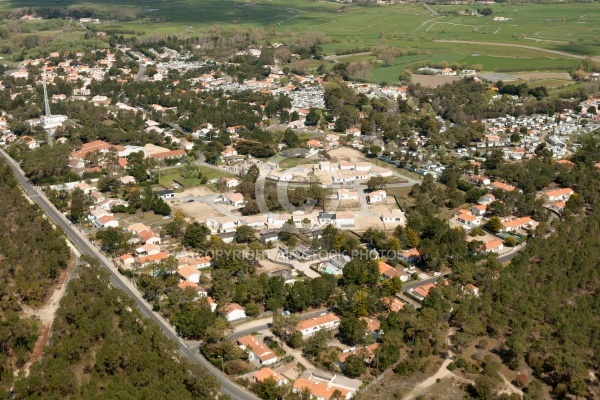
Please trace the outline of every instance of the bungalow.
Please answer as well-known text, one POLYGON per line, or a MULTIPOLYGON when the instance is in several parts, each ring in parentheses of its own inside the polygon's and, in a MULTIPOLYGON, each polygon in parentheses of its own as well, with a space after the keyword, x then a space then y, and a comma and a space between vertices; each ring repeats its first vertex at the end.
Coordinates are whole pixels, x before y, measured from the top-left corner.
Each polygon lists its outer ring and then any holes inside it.
POLYGON ((149 230, 151 228, 142 223, 135 223, 130 225, 126 228, 128 232, 130 232, 136 235, 145 230, 149 230))
POLYGON ((325 212, 319 212, 318 217, 318 223, 321 225, 327 225, 335 222, 335 213, 325 212))
POLYGON ((230 322, 242 319, 247 317, 245 311, 243 307, 236 303, 231 303, 222 307, 220 314, 224 317, 230 322))
POLYGON ((488 252, 496 253, 503 249, 503 242, 497 238, 485 243, 485 251, 488 252))
POLYGON ((179 149, 175 150, 151 154, 151 158, 158 161, 159 160, 172 159, 185 157, 186 153, 184 149, 179 149))
POLYGON ((144 244, 150 243, 151 244, 161 244, 162 241, 159 234, 152 231, 152 230, 148 229, 142 231, 138 233, 138 237, 139 237, 141 243, 144 244))
POLYGON ((383 261, 379 261, 378 265, 381 277, 382 280, 389 279, 394 277, 398 277, 402 282, 408 281, 409 276, 405 273, 396 269, 383 261))
MULTIPOLYGON (((293 385, 293 391, 297 393, 302 393, 306 391, 310 393, 310 398, 318 400, 330 400, 336 391, 341 394, 341 398, 346 400, 352 398, 353 392, 347 388, 335 385, 329 381, 316 379, 311 375, 308 379, 300 378, 295 381, 293 385)), ((340 400, 340 397, 336 398, 340 400)))
POLYGON ((342 201, 343 200, 358 200, 358 194, 357 190, 353 189, 339 189, 337 192, 338 200, 342 201))
POLYGON ((168 258, 168 254, 166 252, 162 252, 151 256, 146 256, 138 257, 138 261, 140 265, 144 266, 158 262, 164 260, 168 258))
POLYGON ((544 191, 541 195, 544 200, 549 202, 566 201, 570 198, 570 196, 574 193, 572 189, 568 188, 564 188, 560 189, 556 189, 544 191))
POLYGON ((359 128, 355 127, 351 127, 347 129, 346 129, 345 133, 348 135, 354 136, 357 137, 361 135, 361 131, 359 128))
POLYGON ((260 233, 260 241, 264 244, 265 244, 278 240, 278 232, 276 231, 272 231, 270 232, 260 233))
POLYGON ((466 286, 465 284, 464 290, 465 292, 474 296, 477 297, 479 296, 479 288, 472 284, 467 284, 466 286))
POLYGON ((102 216, 94 219, 93 223, 99 228, 106 228, 111 227, 115 228, 119 227, 119 222, 114 216, 110 215, 104 215, 102 216))
POLYGON ((340 323, 340 318, 330 313, 324 313, 322 315, 304 320, 297 325, 295 329, 301 333, 304 338, 312 336, 315 333, 321 330, 321 329, 332 330, 338 327, 340 323))
POLYGON ((225 186, 228 188, 233 188, 239 185, 239 180, 238 180, 235 178, 226 178, 225 181, 225 186))
POLYGON ((550 209, 558 213, 562 213, 566 205, 566 202, 562 201, 563 202, 555 202, 551 204, 550 209))
POLYGON ((212 264, 212 260, 211 256, 197 257, 183 256, 178 259, 178 265, 180 268, 186 266, 191 266, 197 269, 202 269, 210 267, 212 264))
POLYGON ((524 228, 533 226, 533 220, 529 217, 523 217, 519 218, 516 218, 502 222, 503 227, 500 231, 507 232, 515 231, 524 228))
POLYGON ((208 228, 212 231, 216 231, 217 233, 228 232, 232 232, 236 230, 236 221, 231 219, 227 217, 215 217, 213 218, 206 219, 205 223, 208 228))
POLYGON ((496 181, 492 183, 492 187, 497 189, 502 190, 509 192, 516 190, 516 187, 513 186, 508 184, 496 181))
POLYGON ((363 359, 366 364, 370 364, 375 357, 375 350, 381 345, 378 343, 374 343, 368 346, 360 347, 352 347, 342 351, 339 355, 338 360, 339 358, 340 363, 344 363, 347 358, 351 355, 356 355, 363 356, 363 359))
POLYGON ((273 364, 277 362, 277 356, 263 341, 256 337, 251 335, 247 335, 237 339, 237 343, 241 349, 247 352, 249 361, 258 361, 262 365, 268 365, 273 364))
POLYGON ((381 322, 379 320, 367 317, 360 317, 359 319, 366 322, 367 324, 367 328, 373 335, 376 339, 379 335, 381 322))
POLYGON ((124 266, 130 266, 135 263, 135 258, 130 254, 126 254, 119 257, 119 262, 124 266))
POLYGON ((288 385, 289 381, 286 377, 270 368, 264 367, 254 374, 254 380, 257 382, 264 382, 269 379, 275 380, 277 386, 288 385))
POLYGON ((487 207, 487 205, 485 204, 479 204, 473 206, 470 211, 473 215, 477 216, 481 216, 485 215, 487 207))
POLYGON ((411 263, 419 261, 421 256, 420 257, 420 252, 416 249, 411 249, 402 252, 399 254, 399 258, 404 261, 407 262, 411 263))
POLYGON ((494 195, 490 193, 484 195, 478 200, 478 204, 483 205, 491 204, 492 202, 496 201, 496 199, 494 195))
POLYGON ((142 246, 135 249, 138 256, 153 255, 160 253, 161 251, 160 247, 156 245, 147 243, 142 246))
POLYGON ((471 214, 471 212, 463 209, 458 212, 457 221, 457 222, 468 227, 477 227, 481 225, 481 219, 478 217, 471 214))
POLYGON ((355 170, 355 163, 343 160, 339 162, 339 169, 343 171, 346 170, 355 170))
POLYGON ((471 182, 476 185, 481 186, 489 185, 490 183, 490 179, 486 177, 477 175, 472 175, 470 179, 471 182))
POLYGON ((242 194, 237 192, 235 193, 231 193, 225 194, 222 196, 226 203, 236 208, 242 207, 244 203, 244 198, 242 194))
POLYGON ((201 274, 197 269, 192 266, 188 265, 178 269, 177 272, 180 276, 182 280, 197 283, 195 284, 199 283, 201 274))
POLYGON ((409 289, 409 291, 417 300, 422 301, 427 297, 431 289, 435 287, 435 283, 430 283, 420 286, 419 286, 413 289, 409 289))
POLYGON ((353 227, 355 224, 355 217, 353 212, 349 211, 343 211, 341 212, 337 212, 335 215, 334 223, 338 228, 347 227, 353 227))
POLYGON ((166 200, 174 197, 174 191, 170 189, 165 189, 167 190, 162 190, 156 191, 156 195, 160 198, 164 200, 166 200))
POLYGON ((189 289, 194 290, 197 294, 197 298, 206 297, 207 297, 208 293, 205 289, 199 286, 194 282, 190 281, 181 281, 177 286, 182 290, 184 291, 189 289))
POLYGON ((395 297, 389 296, 385 297, 380 298, 380 300, 386 307, 389 311, 393 312, 397 312, 403 308, 404 307, 404 303, 395 297))
POLYGON ((293 179, 293 175, 291 172, 287 171, 271 171, 268 176, 268 178, 273 180, 280 181, 290 181, 293 179))
POLYGON ((378 190, 368 194, 367 198, 369 203, 378 203, 386 201, 387 193, 385 190, 378 190))
POLYGON ((385 213, 380 216, 381 221, 385 224, 404 224, 405 222, 405 216, 404 214, 401 210, 397 209, 393 209, 392 211, 385 213))
POLYGON ((235 148, 231 147, 228 147, 223 150, 223 154, 225 157, 234 156, 238 155, 238 153, 235 148))
POLYGON ((307 147, 311 148, 312 149, 319 149, 323 147, 322 143, 317 140, 313 139, 307 141, 307 147))

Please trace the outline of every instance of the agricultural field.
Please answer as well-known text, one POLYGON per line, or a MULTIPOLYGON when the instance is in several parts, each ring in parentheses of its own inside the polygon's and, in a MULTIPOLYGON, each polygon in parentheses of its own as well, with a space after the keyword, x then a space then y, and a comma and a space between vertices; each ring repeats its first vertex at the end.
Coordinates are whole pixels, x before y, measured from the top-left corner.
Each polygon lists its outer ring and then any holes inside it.
MULTIPOLYGON (((467 67, 479 64, 484 71, 509 72, 548 71, 566 71, 576 68, 582 57, 590 57, 600 61, 600 4, 549 4, 437 5, 426 7, 416 4, 365 6, 324 1, 298 0, 279 0, 248 2, 237 0, 179 0, 142 2, 138 0, 99 0, 84 2, 68 0, 44 1, 45 6, 76 7, 80 9, 93 9, 100 15, 105 14, 109 17, 119 9, 131 16, 115 25, 112 21, 99 24, 98 29, 120 28, 141 36, 172 35, 191 37, 209 32, 224 35, 251 30, 259 33, 263 40, 289 42, 310 32, 321 32, 326 35, 322 48, 327 55, 338 55, 337 60, 343 62, 370 61, 374 66, 369 80, 376 82, 394 82, 404 68, 437 63, 443 61, 460 63, 467 67), (375 45, 385 45, 400 49, 400 55, 385 64, 368 52, 375 45), (490 6, 492 14, 488 16, 470 15, 474 10, 490 6), (494 21, 493 17, 503 17, 503 21, 494 21), (468 15, 458 15, 459 10, 468 15)), ((61 43, 60 34, 76 36, 85 34, 82 26, 72 23, 46 32, 61 43)), ((0 10, 34 6, 40 2, 31 0, 0 1, 0 10)), ((316 68, 319 62, 312 62, 311 67, 316 68)))

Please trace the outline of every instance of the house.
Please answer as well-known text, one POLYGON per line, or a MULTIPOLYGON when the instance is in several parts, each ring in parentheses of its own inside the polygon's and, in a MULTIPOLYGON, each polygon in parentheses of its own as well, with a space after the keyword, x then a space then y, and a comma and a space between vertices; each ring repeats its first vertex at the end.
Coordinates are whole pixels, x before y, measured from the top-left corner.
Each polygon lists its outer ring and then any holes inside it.
POLYGON ((289 380, 281 374, 268 367, 264 367, 254 374, 254 380, 257 382, 264 382, 269 379, 273 379, 276 382, 277 386, 285 385, 289 383, 289 380))
POLYGON ((228 188, 233 188, 239 185, 239 183, 238 179, 234 178, 226 178, 225 181, 225 186, 228 188))
POLYGON ((353 189, 339 189, 337 193, 338 199, 339 200, 341 201, 346 200, 358 200, 358 194, 357 190, 353 189))
POLYGON ((412 249, 401 252, 399 255, 399 258, 404 261, 407 262, 411 263, 419 261, 420 257, 420 252, 416 249, 412 249))
POLYGON ((295 381, 293 385, 293 391, 297 393, 301 393, 308 390, 311 399, 322 400, 328 400, 332 398, 334 392, 338 391, 341 395, 341 399, 350 399, 354 393, 347 388, 335 385, 329 381, 317 379, 311 375, 308 379, 300 378, 295 381))
POLYGON ((377 203, 384 202, 386 201, 387 193, 385 190, 379 190, 372 192, 367 195, 367 199, 369 203, 377 203))
POLYGON ((360 317, 359 319, 366 322, 367 324, 367 328, 376 339, 379 335, 381 322, 379 320, 367 317, 360 317))
POLYGON ((319 316, 307 319, 299 323, 295 329, 301 333, 304 338, 311 336, 322 329, 330 330, 334 329, 338 327, 341 321, 338 317, 330 313, 326 313, 319 316))
POLYGON ((138 237, 139 237, 141 243, 144 244, 150 243, 151 244, 161 244, 162 241, 159 234, 149 229, 147 229, 138 233, 138 237))
POLYGON ((126 228, 128 232, 130 232, 136 235, 145 230, 150 230, 150 227, 142 223, 135 223, 130 225, 126 228))
POLYGON ((417 300, 422 301, 427 297, 431 289, 435 287, 435 283, 430 283, 417 287, 413 289, 409 289, 409 291, 417 300))
POLYGON ((398 277, 402 282, 408 281, 409 276, 405 273, 396 269, 383 261, 379 261, 378 265, 380 273, 382 279, 390 279, 394 277, 398 277))
POLYGON ((321 225, 327 225, 333 223, 335 219, 335 213, 325 212, 319 212, 318 217, 318 223, 321 225))
POLYGON ((570 198, 570 196, 574 193, 572 189, 568 188, 564 188, 560 189, 556 189, 544 191, 541 195, 544 200, 549 202, 566 201, 570 198))
POLYGON ((249 226, 256 229, 261 229, 265 227, 266 225, 266 219, 264 215, 260 215, 250 216, 245 216, 241 218, 238 224, 238 225, 242 225, 249 226))
POLYGON ((161 251, 160 247, 156 245, 147 243, 142 246, 137 248, 135 252, 139 255, 137 256, 154 255, 160 253, 161 251))
POLYGON ((248 353, 249 361, 258 361, 262 365, 269 365, 277 362, 277 357, 275 354, 263 341, 256 337, 251 335, 246 335, 236 340, 241 349, 246 351, 248 353))
POLYGON ((194 282, 195 284, 199 283, 201 274, 197 269, 192 266, 188 265, 178 269, 177 272, 184 281, 194 282))
POLYGON ((477 216, 471 214, 471 212, 463 209, 458 212, 457 221, 461 224, 466 226, 467 227, 477 227, 481 225, 481 219, 477 216))
POLYGON ((126 254, 119 257, 119 262, 124 266, 130 266, 135 263, 135 258, 130 254, 126 254))
POLYGON ((516 187, 513 186, 508 184, 496 181, 492 183, 492 187, 496 189, 503 190, 509 192, 516 190, 516 187))
POLYGON ((174 191, 170 189, 165 189, 167 190, 162 190, 156 191, 156 195, 160 198, 164 200, 166 200, 174 197, 174 191))
POLYGON ((307 147, 311 148, 312 149, 319 149, 323 147, 322 143, 317 140, 313 139, 307 141, 307 147))
POLYGON ((403 308, 404 307, 404 303, 395 297, 389 296, 385 297, 380 298, 380 300, 386 307, 389 311, 393 312, 397 312, 403 308))
POLYGON ((486 177, 477 175, 472 175, 470 179, 471 182, 476 185, 481 186, 489 185, 490 183, 490 179, 486 177))
POLYGON ((160 152, 156 153, 150 155, 151 158, 157 161, 162 160, 178 158, 183 158, 186 154, 186 153, 184 149, 176 149, 178 150, 173 150, 164 152, 160 152))
POLYGON ((178 265, 180 268, 186 266, 191 266, 197 269, 202 269, 210 267, 212 264, 212 260, 211 256, 207 256, 201 257, 195 257, 183 256, 178 259, 178 265))
POLYGON ((555 202, 551 204, 550 209, 553 211, 558 213, 562 213, 566 205, 566 202, 562 201, 563 202, 555 202))
POLYGON ((230 146, 230 147, 225 148, 223 151, 224 156, 226 157, 230 156, 234 156, 238 155, 238 153, 235 148, 234 148, 230 146))
POLYGON ((217 233, 232 232, 236 230, 236 221, 233 220, 227 217, 213 217, 215 218, 210 218, 205 221, 206 226, 212 231, 216 231, 217 233))
POLYGON ((383 223, 386 224, 404 224, 405 222, 405 216, 403 212, 401 210, 397 209, 393 209, 392 211, 385 213, 381 214, 380 218, 383 223))
POLYGON ((168 254, 165 252, 161 252, 155 255, 138 257, 138 262, 143 266, 150 264, 151 264, 164 260, 168 258, 168 254))
POLYGON ((480 217, 486 214, 487 205, 485 204, 477 204, 472 207, 470 211, 473 215, 480 217))
POLYGON ((199 286, 194 282, 190 281, 182 281, 177 285, 180 289, 185 291, 186 290, 190 289, 195 291, 197 295, 196 299, 198 299, 202 297, 206 297, 208 296, 208 292, 203 288, 199 286))
POLYGON ((503 242, 497 238, 485 243, 485 251, 488 252, 496 253, 503 249, 503 242))
POLYGON ((226 203, 236 208, 239 208, 243 206, 244 202, 244 198, 242 194, 237 192, 235 193, 231 193, 225 194, 222 196, 226 203))
POLYGON ((349 211, 343 211, 341 212, 337 212, 335 215, 334 223, 338 228, 347 227, 353 227, 355 224, 355 217, 353 212, 349 211))
POLYGON ((474 296, 477 297, 479 296, 479 288, 472 284, 467 284, 466 286, 465 284, 464 290, 465 292, 474 296))
POLYGON ((273 180, 280 181, 290 181, 293 179, 293 175, 291 172, 287 171, 270 171, 268 178, 273 180))
POLYGON ((100 217, 93 220, 94 225, 95 225, 99 228, 106 228, 111 227, 116 228, 119 226, 119 222, 112 214, 110 215, 104 215, 100 217))
POLYGON ((502 222, 503 229, 502 227, 501 232, 510 232, 525 228, 531 227, 533 224, 533 220, 529 217, 522 217, 520 218, 516 218, 512 219, 502 222))
POLYGON ((261 242, 265 244, 278 240, 278 231, 272 231, 270 232, 260 233, 260 238, 261 242))
POLYGON ((363 359, 366 364, 370 364, 375 357, 375 350, 381 345, 378 343, 374 343, 368 346, 360 347, 352 347, 342 351, 339 355, 338 360, 339 358, 340 363, 344 363, 347 358, 352 355, 356 355, 363 356, 363 359))
POLYGON ((222 307, 220 314, 224 317, 230 322, 246 318, 247 317, 245 311, 243 307, 236 303, 231 303, 222 307))
POLYGON ((490 204, 495 201, 496 201, 496 199, 494 195, 490 193, 484 195, 478 200, 478 204, 486 204, 484 205, 490 204))

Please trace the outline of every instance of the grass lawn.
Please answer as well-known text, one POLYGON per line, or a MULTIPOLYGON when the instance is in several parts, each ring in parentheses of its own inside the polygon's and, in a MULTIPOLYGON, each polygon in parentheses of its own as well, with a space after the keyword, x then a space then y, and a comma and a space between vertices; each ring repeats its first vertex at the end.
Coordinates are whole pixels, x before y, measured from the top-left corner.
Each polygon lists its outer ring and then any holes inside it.
POLYGON ((287 158, 279 162, 279 167, 282 169, 287 169, 295 167, 300 165, 313 164, 315 163, 315 161, 311 159, 305 158, 287 158))
MULTIPOLYGON (((162 186, 167 187, 172 184, 174 180, 175 180, 187 188, 201 185, 201 179, 197 178, 182 178, 181 175, 182 168, 175 168, 171 169, 162 171, 160 177, 159 182, 162 186)), ((227 171, 218 171, 214 169, 206 167, 200 167, 200 174, 208 180, 215 178, 226 177, 230 177, 235 176, 227 171)))

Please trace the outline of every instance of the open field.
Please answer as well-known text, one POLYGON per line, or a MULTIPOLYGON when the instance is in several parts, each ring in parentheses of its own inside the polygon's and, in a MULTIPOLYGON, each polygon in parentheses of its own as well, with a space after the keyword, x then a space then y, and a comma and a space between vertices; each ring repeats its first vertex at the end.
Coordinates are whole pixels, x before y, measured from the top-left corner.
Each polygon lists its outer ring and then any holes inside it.
MULTIPOLYGON (((384 43, 402 50, 405 55, 398 57, 385 67, 377 63, 369 80, 393 82, 403 69, 416 63, 458 62, 469 66, 480 64, 484 71, 553 71, 568 70, 577 66, 579 61, 575 56, 600 57, 600 4, 594 3, 509 5, 505 4, 485 5, 493 10, 492 16, 457 15, 457 11, 481 9, 481 5, 434 5, 433 10, 437 15, 416 4, 365 6, 322 1, 298 0, 279 0, 248 2, 237 0, 174 0, 166 2, 155 0, 143 3, 133 0, 96 0, 84 2, 69 0, 44 1, 44 6, 60 6, 92 9, 107 13, 119 9, 136 17, 118 24, 123 29, 138 32, 141 36, 170 35, 190 37, 209 32, 221 36, 256 28, 262 28, 261 38, 289 42, 310 32, 322 32, 327 36, 322 46, 326 54, 362 53, 341 58, 344 62, 373 61, 375 57, 367 53, 372 46, 384 43), (481 42, 512 45, 508 46, 489 46, 481 42), (494 21, 492 17, 504 17, 505 21, 494 21), (518 48, 513 45, 530 46, 535 49, 518 48), (563 54, 549 53, 544 50, 559 51, 563 54), (465 43, 445 42, 453 40, 465 43)), ((39 2, 30 0, 0 1, 0 9, 36 6, 39 2)), ((99 30, 115 25, 112 21, 98 25, 99 30)), ((57 29, 46 34, 55 35, 61 30, 57 29)))

